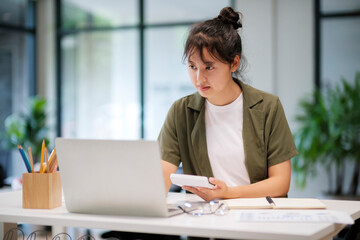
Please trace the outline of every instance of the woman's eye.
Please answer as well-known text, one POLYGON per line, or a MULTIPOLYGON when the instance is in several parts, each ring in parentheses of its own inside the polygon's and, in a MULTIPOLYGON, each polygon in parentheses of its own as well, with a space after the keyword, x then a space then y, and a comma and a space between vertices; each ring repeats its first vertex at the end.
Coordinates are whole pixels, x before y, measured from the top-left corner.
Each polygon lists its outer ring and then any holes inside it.
POLYGON ((193 65, 189 65, 189 68, 194 69, 195 69, 197 68, 193 65))
POLYGON ((215 68, 213 67, 209 66, 205 68, 208 70, 213 70, 215 68))

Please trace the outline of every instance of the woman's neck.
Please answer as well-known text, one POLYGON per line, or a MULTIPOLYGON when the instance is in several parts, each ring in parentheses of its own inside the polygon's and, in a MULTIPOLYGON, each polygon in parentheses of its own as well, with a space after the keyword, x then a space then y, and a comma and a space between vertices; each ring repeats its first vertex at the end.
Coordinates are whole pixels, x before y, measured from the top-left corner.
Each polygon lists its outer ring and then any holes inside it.
POLYGON ((214 105, 221 106, 227 105, 231 103, 237 99, 240 95, 242 92, 241 88, 240 87, 235 81, 231 81, 228 87, 226 88, 216 96, 210 99, 207 99, 210 103, 214 105))

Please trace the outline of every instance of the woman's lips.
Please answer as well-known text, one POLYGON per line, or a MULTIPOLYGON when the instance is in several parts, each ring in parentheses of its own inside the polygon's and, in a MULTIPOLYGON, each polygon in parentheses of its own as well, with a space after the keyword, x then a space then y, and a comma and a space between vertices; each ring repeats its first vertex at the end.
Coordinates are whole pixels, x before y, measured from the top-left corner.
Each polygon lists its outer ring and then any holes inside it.
POLYGON ((207 90, 211 88, 208 86, 199 86, 198 88, 202 91, 206 91, 207 90))

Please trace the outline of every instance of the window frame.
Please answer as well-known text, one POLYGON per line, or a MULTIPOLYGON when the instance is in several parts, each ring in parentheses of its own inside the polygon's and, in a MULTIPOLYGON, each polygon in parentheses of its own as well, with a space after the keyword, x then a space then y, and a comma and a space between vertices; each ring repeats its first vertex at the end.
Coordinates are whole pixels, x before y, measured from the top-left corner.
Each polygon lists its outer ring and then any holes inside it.
POLYGON ((314 32, 315 30, 314 36, 315 34, 315 64, 314 75, 315 73, 314 80, 315 88, 320 90, 322 87, 322 80, 321 65, 322 61, 321 56, 321 44, 322 40, 321 33, 321 24, 323 20, 338 18, 352 18, 356 17, 359 18, 360 16, 360 10, 350 11, 323 12, 322 13, 321 4, 321 0, 315 0, 314 3, 315 17, 314 32))

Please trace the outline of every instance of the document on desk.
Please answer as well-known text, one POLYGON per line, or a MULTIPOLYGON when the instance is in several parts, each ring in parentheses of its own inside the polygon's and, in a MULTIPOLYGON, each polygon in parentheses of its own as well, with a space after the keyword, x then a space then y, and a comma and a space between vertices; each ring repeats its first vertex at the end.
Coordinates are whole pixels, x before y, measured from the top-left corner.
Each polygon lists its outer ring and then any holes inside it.
POLYGON ((273 209, 325 209, 326 205, 317 199, 311 198, 278 198, 265 197, 261 198, 242 198, 222 200, 221 202, 226 203, 230 209, 268 209, 266 208, 273 209))
POLYGON ((243 222, 327 222, 343 224, 354 224, 354 220, 345 212, 328 210, 274 210, 271 209, 267 210, 243 210, 235 216, 236 221, 243 222))

